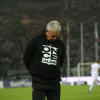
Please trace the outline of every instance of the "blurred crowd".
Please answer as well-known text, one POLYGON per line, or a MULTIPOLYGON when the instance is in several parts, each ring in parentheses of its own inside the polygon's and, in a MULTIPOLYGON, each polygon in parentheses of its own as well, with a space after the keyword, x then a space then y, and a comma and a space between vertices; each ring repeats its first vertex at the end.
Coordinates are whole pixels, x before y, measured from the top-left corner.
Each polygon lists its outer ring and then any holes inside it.
MULTIPOLYGON (((82 12, 68 11, 70 12, 59 10, 59 12, 54 13, 56 12, 51 13, 51 11, 45 12, 41 11, 38 13, 32 11, 31 13, 24 13, 16 12, 7 14, 2 12, 1 14, 0 12, 0 78, 2 77, 6 78, 7 76, 7 71, 13 69, 25 69, 25 67, 23 63, 23 55, 27 42, 33 37, 41 33, 42 29, 44 29, 47 23, 52 20, 57 20, 61 23, 62 27, 62 30, 60 38, 64 43, 66 47, 66 50, 67 52, 67 28, 67 23, 69 23, 69 29, 70 39, 69 37, 70 43, 69 42, 70 48, 70 67, 73 68, 77 66, 77 63, 81 62, 81 23, 83 23, 83 40, 84 62, 94 62, 96 58, 95 57, 95 32, 94 25, 97 21, 98 35, 100 34, 100 14, 99 14, 95 12, 82 12)), ((66 75, 67 61, 67 56, 66 56, 66 58, 63 66, 61 70, 62 70, 62 76, 65 75, 66 75)), ((98 52, 100 49, 100 42, 98 42, 98 52)))

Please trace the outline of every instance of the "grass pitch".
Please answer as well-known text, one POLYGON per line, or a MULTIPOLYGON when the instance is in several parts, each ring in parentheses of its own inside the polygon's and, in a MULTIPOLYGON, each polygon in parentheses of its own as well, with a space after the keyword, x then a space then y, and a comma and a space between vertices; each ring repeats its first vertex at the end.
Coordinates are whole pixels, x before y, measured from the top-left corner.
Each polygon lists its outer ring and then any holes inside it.
MULTIPOLYGON (((80 86, 62 86, 61 89, 61 100, 100 100, 100 85, 94 86, 92 93, 88 93, 88 90, 89 86, 87 85, 84 85, 80 86)), ((0 100, 32 100, 32 88, 30 87, 24 87, 22 88, 10 88, 0 89, 0 100)))

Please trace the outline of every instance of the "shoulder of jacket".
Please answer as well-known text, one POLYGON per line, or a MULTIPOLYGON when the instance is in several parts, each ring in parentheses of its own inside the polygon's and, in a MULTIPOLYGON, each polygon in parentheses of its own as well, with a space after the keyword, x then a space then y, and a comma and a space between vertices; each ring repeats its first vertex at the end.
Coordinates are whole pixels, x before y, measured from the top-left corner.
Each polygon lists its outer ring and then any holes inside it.
POLYGON ((59 39, 58 38, 58 42, 60 45, 64 45, 63 41, 59 39))

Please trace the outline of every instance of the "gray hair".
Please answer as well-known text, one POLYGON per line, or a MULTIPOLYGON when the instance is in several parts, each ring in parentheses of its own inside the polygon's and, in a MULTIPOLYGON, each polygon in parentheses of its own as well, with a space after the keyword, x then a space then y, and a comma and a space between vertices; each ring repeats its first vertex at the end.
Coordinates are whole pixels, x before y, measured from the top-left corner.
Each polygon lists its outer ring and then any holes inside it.
POLYGON ((49 30, 54 30, 60 32, 61 30, 61 26, 59 22, 55 20, 53 21, 51 21, 47 24, 46 29, 49 30))

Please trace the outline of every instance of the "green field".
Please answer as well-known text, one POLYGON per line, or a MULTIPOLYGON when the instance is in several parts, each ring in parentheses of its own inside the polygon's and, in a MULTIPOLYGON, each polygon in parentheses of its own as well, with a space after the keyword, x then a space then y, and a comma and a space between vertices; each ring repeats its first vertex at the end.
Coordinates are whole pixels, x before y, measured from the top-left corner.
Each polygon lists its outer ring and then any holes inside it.
MULTIPOLYGON (((61 100, 100 100, 100 84, 99 86, 95 86, 92 92, 93 93, 88 93, 88 90, 89 86, 87 85, 84 85, 80 86, 62 86, 61 91, 61 100)), ((0 100, 32 100, 32 88, 30 87, 24 88, 25 87, 21 88, 10 88, 0 89, 0 100)))

